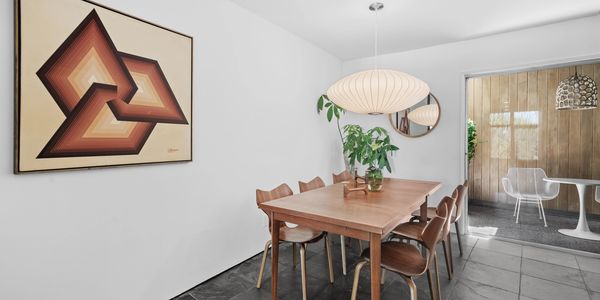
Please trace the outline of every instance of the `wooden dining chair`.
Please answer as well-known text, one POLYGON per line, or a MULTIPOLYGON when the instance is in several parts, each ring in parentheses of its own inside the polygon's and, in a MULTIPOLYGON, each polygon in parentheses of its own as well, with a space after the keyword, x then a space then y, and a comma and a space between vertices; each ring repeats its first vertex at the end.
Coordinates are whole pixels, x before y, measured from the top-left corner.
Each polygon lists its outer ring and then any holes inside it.
MULTIPOLYGON (((405 239, 413 240, 418 242, 422 242, 421 238, 421 234, 426 226, 427 222, 420 221, 418 217, 413 217, 411 221, 398 225, 392 232, 393 236, 405 239)), ((442 243, 448 276, 451 280, 453 275, 453 263, 450 242, 450 218, 449 216, 443 230, 443 235, 440 241, 442 243)), ((459 190, 462 186, 458 186, 453 193, 452 197, 445 196, 438 205, 435 211, 430 211, 428 208, 428 216, 436 216, 441 207, 453 208, 455 204, 456 200, 460 193, 459 190)), ((450 210, 450 216, 451 214, 451 208, 450 210)))
POLYGON ((461 238, 460 226, 458 222, 461 218, 464 208, 465 198, 468 198, 468 182, 469 181, 465 180, 462 186, 462 190, 458 196, 456 200, 456 204, 454 212, 454 216, 451 217, 451 223, 454 224, 456 233, 459 250, 461 258, 463 255, 463 249, 462 245, 461 238))
MULTIPOLYGON (((345 170, 338 174, 332 173, 333 183, 335 184, 345 182, 347 183, 352 181, 353 177, 349 171, 345 170)), ((340 236, 341 247, 342 263, 342 267, 343 275, 347 274, 346 251, 345 240, 345 236, 341 235, 340 236)), ((363 249, 361 240, 358 240, 360 251, 362 252, 363 249)))
MULTIPOLYGON (((312 229, 304 226, 288 227, 285 222, 281 222, 279 230, 279 238, 280 242, 291 242, 294 249, 296 244, 300 244, 300 259, 302 282, 302 288, 303 300, 307 299, 306 257, 306 248, 307 244, 317 242, 324 238, 327 255, 329 271, 329 277, 330 283, 334 283, 331 255, 328 238, 325 232, 312 229)), ((272 200, 292 195, 293 192, 288 185, 285 183, 270 191, 256 190, 256 199, 257 205, 272 200)), ((272 240, 268 240, 265 244, 263 255, 256 287, 260 289, 269 248, 272 240)), ((269 219, 269 230, 271 231, 272 220, 268 211, 263 210, 267 215, 269 219)), ((295 250, 294 257, 295 258, 295 250)))
MULTIPOLYGON (((466 179, 462 185, 462 187, 458 185, 453 194, 456 193, 456 201, 455 208, 451 217, 450 221, 455 227, 460 256, 463 256, 463 251, 461 234, 460 227, 458 221, 461 219, 464 208, 465 198, 469 197, 468 196, 468 182, 466 179)), ((428 216, 432 216, 436 208, 428 207, 428 216)), ((420 216, 420 211, 413 212, 413 216, 420 216)))
MULTIPOLYGON (((306 182, 298 181, 299 187, 299 189, 301 193, 316 189, 325 187, 324 181, 318 176, 311 180, 312 181, 306 182)), ((345 270, 345 252, 344 245, 342 242, 342 250, 341 248, 342 256, 342 261, 344 273, 344 275, 346 275, 345 270)), ((330 273, 330 278, 333 278, 332 268, 331 264, 329 267, 330 273)), ((326 249, 328 257, 332 256, 331 255, 329 248, 330 247, 326 247, 326 249)), ((326 243, 330 240, 326 239, 326 243)), ((331 263, 331 259, 330 262, 328 263, 331 263)))
MULTIPOLYGON (((427 252, 423 255, 416 246, 398 241, 388 241, 381 244, 381 266, 383 270, 387 270, 398 274, 404 279, 409 287, 412 300, 417 300, 417 288, 412 278, 427 273, 430 293, 432 299, 441 299, 441 294, 439 280, 437 261, 437 256, 435 248, 441 239, 443 234, 444 226, 446 226, 449 213, 446 205, 442 204, 437 211, 437 216, 432 219, 425 227, 418 237, 427 252), (433 278, 430 269, 432 262, 434 263, 438 280, 436 282, 436 289, 434 290, 433 278)), ((368 248, 363 251, 361 261, 356 265, 355 270, 351 299, 355 300, 357 294, 360 272, 364 265, 369 263, 370 249, 368 248)))
POLYGON ((338 174, 332 174, 334 184, 342 182, 349 182, 353 180, 353 178, 350 172, 346 170, 345 170, 338 174))
MULTIPOLYGON (((463 252, 461 238, 458 221, 461 217, 463 208, 464 198, 468 188, 468 184, 466 180, 462 185, 458 185, 453 192, 452 197, 456 199, 455 203, 454 208, 451 212, 450 221, 450 225, 454 224, 456 230, 460 256, 462 256, 463 252)), ((451 235, 448 230, 448 235, 444 243, 448 242, 447 243, 447 248, 444 244, 445 257, 447 261, 447 268, 449 267, 453 274, 453 262, 451 240, 451 235), (450 261, 448 264, 448 256, 450 261)), ((435 207, 428 207, 428 216, 435 216, 435 207)), ((415 218, 411 220, 417 219, 420 215, 420 211, 416 211, 412 213, 415 218)), ((427 219, 430 220, 430 217, 427 219)))
POLYGON ((298 181, 299 187, 299 189, 301 193, 319 188, 325 187, 324 181, 318 176, 311 180, 312 181, 306 182, 298 181))

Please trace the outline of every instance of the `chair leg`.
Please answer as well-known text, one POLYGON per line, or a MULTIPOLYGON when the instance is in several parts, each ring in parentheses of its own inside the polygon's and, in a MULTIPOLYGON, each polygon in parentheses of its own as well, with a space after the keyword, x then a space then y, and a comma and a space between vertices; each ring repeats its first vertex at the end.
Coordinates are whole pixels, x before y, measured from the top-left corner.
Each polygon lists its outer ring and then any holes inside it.
POLYGON ((256 288, 260 289, 262 281, 262 279, 266 263, 269 247, 271 244, 271 240, 268 240, 265 244, 265 248, 264 248, 262 260, 257 281, 256 288))
POLYGON ((362 255, 363 248, 362 244, 362 240, 358 239, 357 241, 358 241, 360 252, 362 255))
POLYGON ((417 300, 417 288, 414 282, 411 277, 401 275, 401 276, 406 282, 410 290, 411 300, 417 300))
POLYGON ((436 270, 436 280, 437 292, 437 296, 440 300, 441 299, 441 295, 440 280, 438 262, 437 255, 436 251, 433 251, 435 268, 436 270))
POLYGON ((345 241, 345 237, 342 235, 340 235, 341 249, 342 263, 342 267, 343 275, 345 275, 347 274, 346 261, 346 252, 345 241))
POLYGON ((516 222, 517 224, 519 223, 520 209, 521 204, 521 200, 519 198, 517 208, 516 222))
POLYGON ((454 270, 453 259, 452 245, 451 240, 451 235, 449 231, 448 236, 448 240, 447 240, 449 256, 450 260, 451 273, 453 274, 454 270))
POLYGON ((306 246, 303 242, 300 245, 300 252, 301 266, 301 270, 302 290, 303 300, 307 300, 307 290, 306 269, 306 260, 305 256, 306 246))
POLYGON ((547 224, 544 210, 543 206, 543 202, 541 201, 540 200, 540 205, 543 218, 544 222, 544 226, 547 227, 547 224))
POLYGON ((293 269, 295 269, 297 264, 297 256, 296 243, 292 243, 292 255, 293 269))
POLYGON ((463 255, 463 250, 461 240, 461 236, 459 228, 459 226, 458 222, 455 222, 455 228, 457 237, 458 245, 461 258, 463 255))
POLYGON ((353 282, 352 292, 351 296, 351 300, 356 300, 358 285, 359 278, 361 270, 363 267, 367 262, 366 260, 362 260, 358 262, 355 268, 355 270, 353 282))
POLYGON ((382 285, 384 285, 385 281, 385 273, 386 275, 385 269, 382 268, 381 270, 381 274, 380 283, 382 285))
POLYGON ((431 297, 432 300, 434 300, 436 299, 436 295, 435 293, 433 279, 430 268, 432 267, 428 266, 427 270, 426 274, 427 272, 428 285, 431 297))
POLYGON ((513 216, 516 216, 517 212, 518 202, 519 204, 520 199, 518 198, 516 198, 515 206, 513 216))
POLYGON ((329 277, 330 283, 334 283, 334 277, 332 259, 331 250, 331 246, 329 240, 329 235, 326 235, 324 239, 327 256, 329 273, 329 277))
POLYGON ((542 219, 541 206, 541 200, 538 199, 537 203, 538 205, 537 204, 538 211, 538 215, 539 219, 542 219))
POLYGON ((451 281, 452 277, 451 263, 448 251, 448 243, 444 240, 446 239, 442 239, 442 243, 444 254, 448 276, 451 281))

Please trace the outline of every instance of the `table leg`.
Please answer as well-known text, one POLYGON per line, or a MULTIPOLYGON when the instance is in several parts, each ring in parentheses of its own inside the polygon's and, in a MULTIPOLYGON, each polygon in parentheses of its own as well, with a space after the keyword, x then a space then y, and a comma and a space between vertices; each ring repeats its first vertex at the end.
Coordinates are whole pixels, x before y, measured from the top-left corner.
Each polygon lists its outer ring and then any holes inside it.
POLYGON ((592 240, 600 240, 600 235, 590 231, 587 221, 585 200, 586 198, 587 186, 580 184, 576 184, 579 195, 580 206, 579 207, 579 217, 578 224, 576 229, 559 229, 558 231, 563 234, 574 237, 592 240))
POLYGON ((381 235, 372 233, 370 235, 370 256, 371 278, 371 300, 380 300, 380 292, 381 258, 381 235))
POLYGON ((272 300, 277 300, 277 293, 278 271, 278 267, 279 245, 279 235, 280 221, 275 219, 274 213, 271 213, 271 220, 272 226, 271 231, 272 251, 271 249, 272 257, 272 268, 271 266, 272 274, 272 300))
POLYGON ((421 205, 420 210, 420 221, 425 222, 427 222, 427 218, 428 218, 427 214, 428 208, 428 196, 425 197, 425 202, 421 205))

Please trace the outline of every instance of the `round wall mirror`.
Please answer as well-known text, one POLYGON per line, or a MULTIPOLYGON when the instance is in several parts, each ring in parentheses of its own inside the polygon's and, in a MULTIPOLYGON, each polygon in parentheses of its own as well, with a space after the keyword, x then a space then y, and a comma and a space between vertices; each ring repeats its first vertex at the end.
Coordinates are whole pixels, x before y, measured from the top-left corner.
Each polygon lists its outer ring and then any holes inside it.
POLYGON ((392 126, 396 131, 405 136, 412 137, 418 137, 426 135, 436 127, 440 118, 441 111, 439 103, 436 97, 431 92, 428 96, 411 107, 405 110, 391 114, 389 114, 389 119, 392 126))

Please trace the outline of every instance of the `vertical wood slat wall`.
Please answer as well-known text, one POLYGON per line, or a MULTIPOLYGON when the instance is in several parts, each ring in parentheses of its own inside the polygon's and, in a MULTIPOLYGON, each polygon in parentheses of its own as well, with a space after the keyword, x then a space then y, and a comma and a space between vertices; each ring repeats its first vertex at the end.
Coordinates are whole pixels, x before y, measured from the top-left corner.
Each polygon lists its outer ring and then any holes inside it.
MULTIPOLYGON (((472 199, 495 202, 514 203, 515 200, 505 194, 502 186, 501 179, 511 167, 538 167, 544 169, 549 177, 560 177, 600 179, 600 108, 581 111, 565 110, 559 111, 555 110, 555 93, 559 82, 577 72, 592 77, 600 86, 600 63, 573 67, 553 68, 543 70, 468 78, 467 85, 468 117, 476 123, 479 144, 476 150, 475 156, 469 165, 469 188, 472 199), (515 113, 526 113, 537 112, 537 125, 524 125, 515 117, 515 113)), ((558 210, 579 211, 579 196, 574 185, 561 185, 558 199, 544 202, 545 207, 558 210)), ((586 206, 587 213, 600 214, 600 204, 594 200, 594 189, 587 193, 586 206)))

